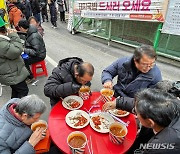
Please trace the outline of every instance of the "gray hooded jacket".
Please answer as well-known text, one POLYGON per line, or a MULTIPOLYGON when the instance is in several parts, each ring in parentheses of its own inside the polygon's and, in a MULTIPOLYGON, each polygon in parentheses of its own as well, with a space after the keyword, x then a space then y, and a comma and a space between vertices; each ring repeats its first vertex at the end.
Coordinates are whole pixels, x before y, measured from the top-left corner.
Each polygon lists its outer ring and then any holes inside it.
POLYGON ((8 109, 11 104, 15 103, 17 99, 11 99, 10 101, 1 108, 0 113, 0 153, 3 154, 35 154, 35 151, 31 144, 28 141, 29 138, 32 133, 31 128, 26 125, 22 122, 17 119, 10 113, 8 109))

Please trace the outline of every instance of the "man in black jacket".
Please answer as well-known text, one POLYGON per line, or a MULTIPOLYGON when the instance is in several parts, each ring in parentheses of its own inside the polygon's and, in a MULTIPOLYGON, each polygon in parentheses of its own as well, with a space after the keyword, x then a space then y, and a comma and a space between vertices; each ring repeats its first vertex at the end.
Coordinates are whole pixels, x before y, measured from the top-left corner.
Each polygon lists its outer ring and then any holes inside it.
MULTIPOLYGON (((158 82, 154 90, 143 90, 146 92, 140 92, 136 94, 135 100, 135 102, 133 98, 125 97, 117 98, 114 102, 110 102, 106 103, 103 107, 104 110, 114 109, 115 107, 119 109, 125 110, 133 113, 136 114, 135 112, 135 108, 137 100, 140 101, 142 101, 139 99, 139 95, 145 95, 146 102, 148 102, 150 98, 151 100, 149 101, 153 103, 154 99, 158 102, 158 103, 155 102, 157 105, 159 102, 158 101, 159 101, 165 101, 165 99, 169 99, 170 102, 170 98, 173 99, 171 98, 176 99, 167 94, 169 93, 177 97, 179 96, 180 89, 178 88, 177 87, 178 82, 173 82, 166 80, 158 82), (158 100, 160 98, 163 100, 158 100), (163 96, 165 95, 166 97, 163 96)), ((140 147, 140 145, 146 145, 147 143, 147 142, 151 144, 150 140, 154 142, 155 137, 156 139, 156 134, 154 134, 154 132, 152 128, 150 128, 144 127, 144 124, 142 122, 142 126, 140 131, 133 145, 129 150, 127 153, 129 154, 134 153, 134 151, 140 147)), ((155 113, 158 118, 160 118, 165 115, 163 115, 159 113, 155 113)), ((151 107, 153 110, 159 107, 151 107)), ((156 153, 165 153, 163 152, 159 151, 156 153)), ((148 115, 150 110, 149 111, 145 113, 148 115)), ((172 126, 172 124, 171 123, 168 127, 172 126)), ((161 138, 162 136, 158 139, 161 140, 163 140, 161 138)), ((147 152, 147 151, 144 153, 150 153, 149 151, 147 152)), ((173 151, 166 151, 171 153, 173 151)), ((161 110, 163 110, 163 107, 161 107, 161 110)), ((161 103, 166 103, 164 102, 160 102, 161 103)), ((142 120, 138 118, 140 121, 142 120)), ((147 107, 146 105, 148 104, 144 105, 147 107)), ((166 113, 165 110, 164 113, 166 113)), ((179 108, 178 111, 179 113, 179 108)), ((163 119, 164 119, 164 117, 162 118, 163 119)), ((165 130, 167 129, 166 127, 165 130)))
POLYGON ((30 0, 31 7, 33 16, 37 19, 37 21, 41 24, 40 10, 40 8, 39 1, 37 0, 30 0))
POLYGON ((47 7, 47 0, 39 0, 41 13, 42 19, 44 23, 45 19, 45 17, 47 22, 48 22, 48 18, 47 7))
POLYGON ((59 61, 59 63, 57 67, 53 69, 52 74, 48 79, 44 87, 44 92, 47 97, 50 97, 50 100, 51 106, 54 106, 60 99, 73 94, 77 94, 82 85, 86 85, 89 86, 91 85, 90 80, 91 82, 94 72, 94 68, 91 63, 83 62, 83 60, 77 57, 70 57, 72 58, 67 58, 59 61))
POLYGON ((24 19, 23 19, 19 21, 18 25, 21 32, 25 32, 26 34, 26 38, 25 43, 24 54, 25 52, 28 56, 28 59, 24 59, 25 64, 28 70, 29 70, 30 76, 28 77, 31 81, 33 78, 33 76, 29 66, 30 65, 37 62, 44 60, 46 56, 46 50, 44 41, 42 37, 38 32, 37 28, 35 26, 31 25, 29 25, 28 21, 24 19))
POLYGON ((180 153, 180 118, 179 120, 180 112, 180 101, 168 93, 166 93, 156 89, 146 89, 142 91, 137 93, 135 97, 135 112, 137 116, 137 117, 143 126, 152 129, 155 135, 146 143, 140 145, 135 151, 135 152, 140 150, 145 154, 150 154, 154 153, 163 154, 171 154, 180 153))

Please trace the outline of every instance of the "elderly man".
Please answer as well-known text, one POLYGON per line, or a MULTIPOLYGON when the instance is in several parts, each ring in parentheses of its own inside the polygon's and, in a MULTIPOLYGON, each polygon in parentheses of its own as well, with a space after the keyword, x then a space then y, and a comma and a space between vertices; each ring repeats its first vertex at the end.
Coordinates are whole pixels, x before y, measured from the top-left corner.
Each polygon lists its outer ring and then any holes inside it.
POLYGON ((159 154, 180 153, 180 118, 179 120, 180 114, 180 101, 171 95, 167 93, 154 89, 146 89, 142 91, 137 93, 135 97, 135 112, 137 115, 137 117, 143 126, 152 129, 155 135, 149 140, 147 144, 143 144, 143 148, 140 143, 140 148, 136 150, 140 150, 147 154, 157 153, 159 154), (153 148, 148 148, 151 146, 153 148))
POLYGON ((0 111, 0 153, 5 154, 17 153, 20 154, 35 154, 35 150, 34 148, 37 143, 42 139, 44 138, 43 129, 38 127, 32 134, 32 132, 31 128, 30 130, 30 125, 35 122, 38 121, 41 115, 45 111, 46 107, 45 103, 37 96, 35 95, 30 95, 24 97, 20 99, 12 99, 3 106, 0 111))
POLYGON ((77 94, 82 85, 86 85, 90 86, 90 82, 92 79, 94 72, 94 68, 91 63, 83 62, 83 60, 77 57, 70 57, 72 58, 68 58, 61 60, 60 60, 58 65, 52 72, 52 74, 48 79, 44 87, 44 92, 47 97, 50 97, 50 101, 52 106, 54 106, 60 99, 73 94, 77 94))
MULTIPOLYGON (((113 102, 108 102, 104 104, 103 109, 103 110, 107 110, 116 108, 125 110, 131 112, 135 114, 139 113, 138 116, 137 116, 142 125, 141 129, 133 145, 129 150, 128 153, 134 153, 134 151, 140 147, 140 144, 145 144, 148 142, 151 146, 152 144, 150 143, 158 142, 165 143, 168 147, 167 143, 178 143, 176 144, 175 144, 175 148, 167 151, 167 153, 179 152, 180 150, 180 149, 176 148, 179 147, 180 142, 176 142, 179 140, 175 135, 179 136, 179 131, 174 131, 173 133, 173 129, 178 129, 179 128, 175 128, 179 125, 179 114, 180 110, 179 101, 176 97, 177 91, 170 90, 175 88, 172 86, 172 82, 168 81, 162 81, 157 84, 155 89, 145 89, 142 91, 138 92, 135 96, 135 102, 131 103, 131 104, 126 101, 122 102, 119 97, 113 102), (171 134, 170 136, 167 135, 163 136, 164 133, 171 134), (158 133, 158 128, 162 128, 160 129, 158 133), (150 122, 151 122, 152 125, 150 125, 150 122), (162 135, 157 135, 160 134, 162 135)), ((165 151, 156 151, 156 153, 165 153, 165 151)), ((154 153, 152 151, 144 152, 147 153, 154 153)), ((133 98, 132 101, 134 100, 133 98)))
POLYGON ((159 69, 155 64, 156 59, 156 55, 155 51, 152 46, 147 45, 143 45, 135 49, 133 57, 129 57, 121 58, 114 62, 109 66, 105 69, 103 70, 102 75, 102 83, 105 88, 112 88, 115 90, 115 97, 121 96, 122 97, 129 97, 133 98, 135 93, 139 90, 142 89, 152 87, 158 82, 162 80, 161 73, 159 69), (117 84, 113 87, 113 83, 112 81, 115 76, 117 76, 117 84))

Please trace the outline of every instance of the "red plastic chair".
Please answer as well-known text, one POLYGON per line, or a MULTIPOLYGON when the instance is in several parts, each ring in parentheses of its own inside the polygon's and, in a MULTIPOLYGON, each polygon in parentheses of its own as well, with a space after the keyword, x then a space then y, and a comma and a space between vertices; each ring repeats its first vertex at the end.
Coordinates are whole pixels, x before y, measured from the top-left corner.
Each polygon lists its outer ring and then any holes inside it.
POLYGON ((46 67, 44 59, 43 61, 38 62, 31 65, 32 72, 35 79, 39 76, 44 76, 42 75, 48 76, 47 68, 46 67), (37 73, 37 69, 38 69, 41 68, 42 70, 43 71, 38 71, 37 73))

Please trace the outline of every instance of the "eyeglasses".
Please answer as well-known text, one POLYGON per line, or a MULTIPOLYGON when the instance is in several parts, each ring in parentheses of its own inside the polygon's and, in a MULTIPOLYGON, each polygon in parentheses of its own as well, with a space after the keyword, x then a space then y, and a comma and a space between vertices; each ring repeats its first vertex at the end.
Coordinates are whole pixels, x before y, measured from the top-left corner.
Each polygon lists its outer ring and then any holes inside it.
POLYGON ((76 79, 79 83, 84 84, 88 83, 91 79, 92 78, 83 77, 85 76, 81 77, 78 75, 77 74, 76 79))
POLYGON ((142 67, 147 68, 145 67, 153 68, 156 63, 157 62, 154 62, 150 64, 143 63, 139 62, 139 63, 142 67))
POLYGON ((132 113, 137 116, 137 111, 136 113, 135 106, 132 110, 132 113))

